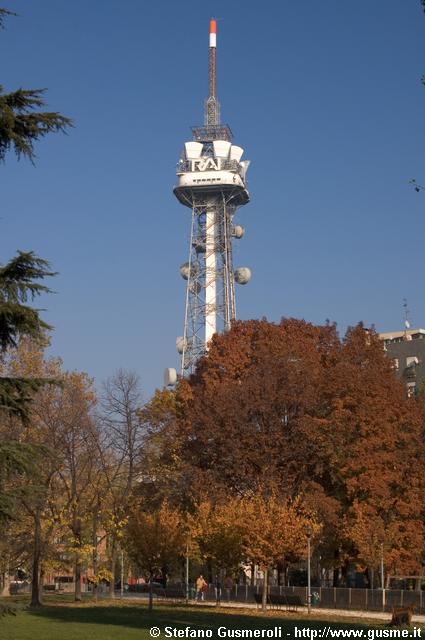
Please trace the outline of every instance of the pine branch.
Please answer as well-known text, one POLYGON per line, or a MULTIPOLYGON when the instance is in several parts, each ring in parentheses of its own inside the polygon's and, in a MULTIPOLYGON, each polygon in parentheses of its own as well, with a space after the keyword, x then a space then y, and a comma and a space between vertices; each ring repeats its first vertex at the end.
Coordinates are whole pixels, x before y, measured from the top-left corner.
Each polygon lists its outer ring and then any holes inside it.
POLYGON ((2 377, 0 380, 0 413, 3 411, 10 415, 16 416, 24 423, 28 423, 29 419, 30 404, 33 398, 34 394, 38 392, 42 387, 48 384, 60 384, 60 382, 54 379, 32 378, 20 378, 2 377))
POLYGON ((19 338, 26 336, 37 342, 43 341, 44 336, 44 332, 50 330, 52 327, 41 319, 38 314, 38 310, 22 305, 17 304, 3 303, 0 302, 0 354, 10 348, 17 347, 19 338))
POLYGON ((38 257, 32 252, 18 252, 17 256, 11 260, 4 266, 0 268, 0 355, 10 348, 16 347, 20 337, 27 336, 38 342, 44 337, 44 331, 52 328, 40 318, 39 311, 23 304, 29 298, 33 299, 37 296, 51 291, 48 287, 35 281, 56 275, 50 268, 49 262, 38 257))
POLYGON ((0 442, 0 522, 10 519, 14 516, 18 501, 24 500, 25 498, 34 497, 42 491, 42 487, 38 483, 39 466, 42 460, 48 455, 52 455, 52 452, 44 445, 32 444, 15 441, 0 442), (19 483, 17 487, 10 482, 14 476, 31 477, 34 482, 27 484, 19 483), (12 486, 5 491, 5 484, 11 484, 12 486))
POLYGON ((42 107, 46 104, 43 95, 46 89, 19 89, 14 92, 6 94, 0 84, 0 160, 4 161, 7 152, 13 148, 19 159, 22 155, 33 161, 35 156, 34 149, 34 142, 44 137, 50 132, 60 132, 66 133, 66 129, 73 126, 72 120, 56 112, 33 112, 34 109, 42 107))
POLYGON ((6 9, 2 8, 0 8, 0 28, 4 28, 4 18, 7 16, 17 16, 17 14, 6 9))
POLYGON ((50 270, 50 266, 49 262, 36 256, 34 252, 23 252, 19 251, 17 256, 9 261, 4 267, 0 267, 0 301, 16 303, 26 302, 29 298, 34 299, 36 295, 43 293, 51 293, 51 290, 47 287, 38 283, 34 283, 33 280, 40 279, 57 275, 57 273, 50 270))

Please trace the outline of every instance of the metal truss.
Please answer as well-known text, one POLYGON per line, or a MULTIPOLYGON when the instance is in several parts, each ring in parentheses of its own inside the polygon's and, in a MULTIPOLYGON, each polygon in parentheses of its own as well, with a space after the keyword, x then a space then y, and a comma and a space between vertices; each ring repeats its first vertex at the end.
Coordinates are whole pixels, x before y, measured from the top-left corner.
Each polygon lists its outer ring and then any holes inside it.
POLYGON ((187 281, 183 349, 181 361, 181 374, 194 371, 197 360, 204 355, 208 347, 208 337, 217 332, 228 330, 236 316, 235 294, 232 255, 232 220, 237 206, 232 202, 237 194, 229 190, 204 193, 187 192, 188 205, 192 207, 192 217, 189 250, 189 273, 187 281))

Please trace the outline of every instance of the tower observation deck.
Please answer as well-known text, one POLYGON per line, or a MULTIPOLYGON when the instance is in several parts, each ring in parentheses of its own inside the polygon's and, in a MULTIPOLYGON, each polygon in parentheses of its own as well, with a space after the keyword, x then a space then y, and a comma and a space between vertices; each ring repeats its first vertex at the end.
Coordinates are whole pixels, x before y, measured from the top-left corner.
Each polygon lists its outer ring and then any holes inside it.
POLYGON ((176 170, 177 178, 174 193, 180 203, 191 209, 191 224, 188 261, 180 266, 180 274, 187 281, 184 326, 184 336, 177 338, 176 345, 181 357, 181 375, 192 372, 198 359, 206 353, 210 340, 215 333, 228 330, 236 316, 235 283, 246 284, 252 275, 247 267, 233 268, 232 241, 244 236, 244 227, 234 224, 234 217, 238 207, 249 202, 246 178, 249 160, 242 160, 243 148, 232 143, 232 133, 228 125, 220 123, 220 105, 216 96, 216 21, 211 18, 209 40, 209 94, 205 104, 204 125, 192 128, 192 141, 185 142, 176 170))

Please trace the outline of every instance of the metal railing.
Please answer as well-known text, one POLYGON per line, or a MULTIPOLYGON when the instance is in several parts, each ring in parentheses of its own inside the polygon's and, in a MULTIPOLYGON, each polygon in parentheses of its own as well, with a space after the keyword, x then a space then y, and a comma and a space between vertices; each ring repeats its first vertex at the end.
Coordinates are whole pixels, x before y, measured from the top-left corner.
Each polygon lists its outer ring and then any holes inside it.
MULTIPOLYGON (((382 589, 312 587, 312 606, 318 608, 344 609, 378 611, 391 612, 393 607, 413 606, 416 614, 425 614, 425 595, 424 591, 386 589, 383 597, 382 589)), ((262 593, 262 586, 236 585, 229 589, 222 587, 220 597, 221 603, 234 602, 252 604, 256 602, 255 596, 262 593)), ((298 596, 301 601, 307 605, 307 587, 299 587, 269 586, 268 591, 269 595, 288 596, 298 596)), ((204 599, 208 601, 215 601, 217 596, 216 591, 213 585, 209 585, 208 589, 204 595, 204 599)), ((175 590, 177 584, 169 584, 167 588, 175 590)), ((185 593, 184 585, 180 584, 181 592, 185 593)), ((194 594, 193 584, 189 591, 194 594)))

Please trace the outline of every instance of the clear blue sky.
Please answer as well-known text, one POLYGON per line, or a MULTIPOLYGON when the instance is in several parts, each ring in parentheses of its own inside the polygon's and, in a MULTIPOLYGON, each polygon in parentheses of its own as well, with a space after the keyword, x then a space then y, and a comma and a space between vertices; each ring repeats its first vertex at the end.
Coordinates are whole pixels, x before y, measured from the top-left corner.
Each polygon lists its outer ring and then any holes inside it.
POLYGON ((7 89, 47 87, 49 107, 73 118, 76 126, 68 136, 53 135, 37 146, 36 167, 10 156, 1 168, 0 259, 3 263, 19 249, 33 250, 50 261, 60 274, 52 284, 57 293, 42 300, 46 320, 55 326, 50 353, 63 356, 66 368, 86 371, 99 382, 121 366, 139 372, 146 397, 162 382, 163 368, 179 364, 174 339, 182 333, 185 287, 178 266, 187 259, 190 214, 172 195, 175 166, 183 141, 190 139, 189 126, 202 123, 207 86, 208 21, 211 14, 218 19, 218 89, 223 121, 228 123, 252 164, 248 175, 252 201, 238 212, 237 221, 246 227, 246 237, 235 247, 235 265, 252 267, 252 283, 237 290, 238 316, 243 319, 263 317, 277 322, 281 316, 302 317, 317 324, 332 319, 342 330, 360 320, 381 330, 402 329, 402 298, 407 297, 414 326, 425 326, 424 242, 425 193, 416 193, 407 182, 413 177, 425 184, 425 89, 419 82, 425 71, 425 17, 417 0, 268 0, 264 2, 129 0, 44 0, 40 2, 4 0, 2 4, 21 15, 7 21, 7 30, 0 33, 1 82, 7 89))

